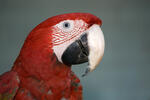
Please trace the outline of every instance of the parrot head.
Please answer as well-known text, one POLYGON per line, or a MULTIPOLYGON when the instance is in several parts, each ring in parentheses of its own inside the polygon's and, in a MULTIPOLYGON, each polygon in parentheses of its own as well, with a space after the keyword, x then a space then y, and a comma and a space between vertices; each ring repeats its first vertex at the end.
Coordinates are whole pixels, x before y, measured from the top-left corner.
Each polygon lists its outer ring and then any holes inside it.
MULTIPOLYGON (((97 17, 91 14, 87 13, 68 13, 70 14, 65 14, 59 15, 49 18, 34 28, 30 33, 25 41, 25 42, 18 58, 16 61, 16 65, 17 64, 23 59, 24 59, 24 61, 20 63, 24 64, 28 63, 28 67, 23 68, 30 71, 33 69, 34 65, 36 69, 40 69, 36 66, 44 66, 38 62, 42 62, 43 60, 43 64, 48 65, 48 61, 52 61, 50 62, 51 64, 49 65, 52 65, 54 61, 53 58, 56 58, 56 63, 62 64, 66 66, 70 66, 75 64, 79 64, 87 62, 89 63, 89 65, 86 70, 84 75, 83 76, 87 74, 89 72, 95 69, 101 60, 103 56, 104 52, 104 38, 103 33, 101 29, 102 21, 97 17), (33 63, 31 68, 29 63, 29 62, 33 63), (51 60, 46 60, 47 58, 51 58, 51 60)), ((42 67, 40 67, 41 69, 42 71, 42 67)))
POLYGON ((57 57, 58 61, 62 63, 71 66, 69 65, 79 64, 87 62, 89 63, 89 65, 83 75, 84 76, 89 72, 93 70, 94 70, 101 60, 103 56, 104 52, 104 38, 103 33, 101 29, 102 21, 97 17, 91 14, 87 13, 74 13, 70 14, 58 15, 50 19, 57 20, 53 26, 51 27, 52 31, 52 43, 53 47, 52 48, 57 57))

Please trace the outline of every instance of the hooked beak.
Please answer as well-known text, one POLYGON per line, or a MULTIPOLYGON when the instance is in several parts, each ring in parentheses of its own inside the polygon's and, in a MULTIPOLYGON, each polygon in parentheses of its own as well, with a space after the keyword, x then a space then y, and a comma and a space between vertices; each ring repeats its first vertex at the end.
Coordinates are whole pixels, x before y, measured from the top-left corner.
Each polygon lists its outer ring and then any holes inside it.
POLYGON ((77 40, 67 47, 67 48, 64 52, 62 56, 62 60, 64 64, 68 65, 79 64, 86 62, 90 63, 89 64, 89 65, 86 70, 84 74, 81 76, 84 76, 89 72, 93 71, 98 65, 102 59, 102 58, 104 54, 104 45, 105 45, 103 32, 102 31, 99 25, 95 24, 93 25, 80 36, 77 40))

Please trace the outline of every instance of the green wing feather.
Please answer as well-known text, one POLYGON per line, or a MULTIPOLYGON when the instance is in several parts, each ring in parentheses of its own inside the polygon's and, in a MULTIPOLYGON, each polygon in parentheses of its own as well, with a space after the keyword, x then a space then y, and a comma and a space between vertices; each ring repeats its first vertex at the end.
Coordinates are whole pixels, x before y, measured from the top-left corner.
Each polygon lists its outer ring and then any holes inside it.
POLYGON ((10 71, 8 72, 7 72, 0 76, 0 100, 13 100, 13 99, 15 96, 19 87, 19 79, 16 72, 10 71))

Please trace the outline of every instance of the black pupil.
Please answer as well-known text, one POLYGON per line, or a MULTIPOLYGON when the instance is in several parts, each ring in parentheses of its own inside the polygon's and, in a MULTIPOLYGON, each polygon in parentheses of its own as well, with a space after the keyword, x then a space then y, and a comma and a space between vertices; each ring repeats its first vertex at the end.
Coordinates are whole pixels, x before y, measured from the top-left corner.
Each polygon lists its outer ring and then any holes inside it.
POLYGON ((64 23, 64 27, 67 28, 71 25, 68 23, 64 23))

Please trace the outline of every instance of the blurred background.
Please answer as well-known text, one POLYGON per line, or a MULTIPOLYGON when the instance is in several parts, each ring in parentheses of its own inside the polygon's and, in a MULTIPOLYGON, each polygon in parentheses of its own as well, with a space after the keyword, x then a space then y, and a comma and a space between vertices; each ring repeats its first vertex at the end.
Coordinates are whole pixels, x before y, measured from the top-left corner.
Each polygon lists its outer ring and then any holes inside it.
POLYGON ((150 100, 150 1, 148 0, 0 0, 0 74, 4 73, 10 69, 19 53, 25 39, 30 31, 37 25, 41 22, 50 17, 59 14, 74 12, 86 12, 91 13, 99 17, 103 20, 103 24, 102 29, 104 33, 106 42, 105 54, 103 59, 98 68, 93 72, 89 73, 87 77, 81 77, 84 71, 87 64, 78 65, 73 67, 73 71, 80 77, 83 88, 83 92, 84 100, 150 100))

